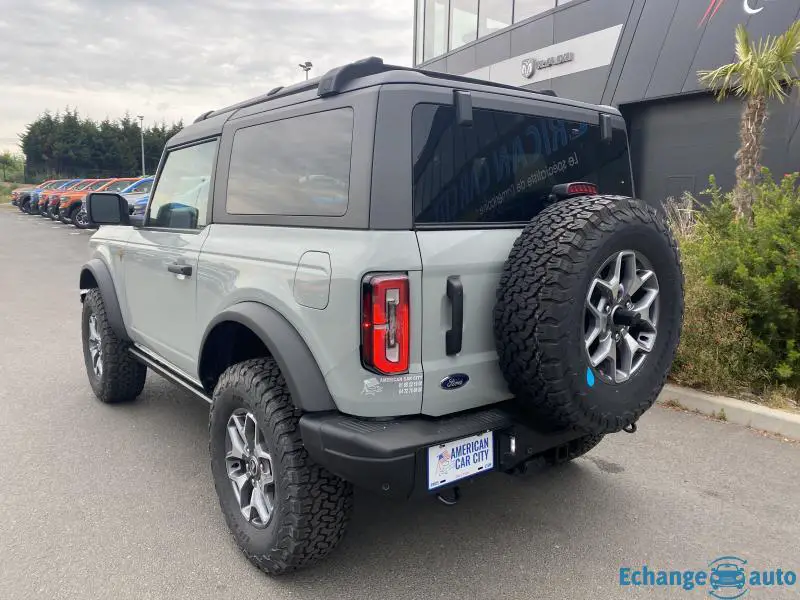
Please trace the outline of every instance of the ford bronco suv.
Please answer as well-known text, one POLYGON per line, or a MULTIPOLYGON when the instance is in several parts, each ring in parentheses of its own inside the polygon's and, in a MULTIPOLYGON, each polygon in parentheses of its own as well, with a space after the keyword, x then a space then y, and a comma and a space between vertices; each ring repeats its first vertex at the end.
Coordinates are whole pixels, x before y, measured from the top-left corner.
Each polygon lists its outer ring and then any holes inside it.
POLYGON ((281 574, 326 557, 342 537, 351 510, 353 485, 398 497, 435 495, 452 502, 458 483, 494 471, 517 473, 530 463, 561 463, 589 451, 607 434, 632 430, 664 385, 678 342, 683 312, 683 278, 676 245, 658 212, 634 196, 625 123, 615 109, 472 79, 388 65, 374 57, 339 67, 318 78, 205 114, 168 141, 144 216, 130 216, 126 200, 116 193, 91 193, 86 199, 88 221, 101 226, 90 240, 91 257, 80 273, 83 353, 94 395, 107 404, 134 400, 143 390, 148 368, 210 403, 210 464, 223 515, 244 555, 268 574, 281 574))

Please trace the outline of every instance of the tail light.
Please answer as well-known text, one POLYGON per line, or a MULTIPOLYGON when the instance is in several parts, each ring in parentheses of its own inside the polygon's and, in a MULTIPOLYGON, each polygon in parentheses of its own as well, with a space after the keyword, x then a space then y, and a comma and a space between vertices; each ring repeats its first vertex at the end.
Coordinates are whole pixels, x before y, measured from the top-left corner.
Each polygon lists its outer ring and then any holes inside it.
POLYGON ((379 374, 394 375, 407 372, 409 365, 410 328, 409 323, 409 284, 407 274, 384 274, 366 277, 363 284, 362 295, 362 324, 361 341, 363 365, 368 369, 379 374))
POLYGON ((556 200, 579 196, 592 195, 598 194, 598 188, 595 184, 587 182, 571 182, 573 183, 557 184, 552 189, 551 200, 556 200))
POLYGON ((571 196, 576 195, 595 195, 599 192, 597 186, 591 183, 577 182, 568 184, 567 189, 567 194, 571 196))

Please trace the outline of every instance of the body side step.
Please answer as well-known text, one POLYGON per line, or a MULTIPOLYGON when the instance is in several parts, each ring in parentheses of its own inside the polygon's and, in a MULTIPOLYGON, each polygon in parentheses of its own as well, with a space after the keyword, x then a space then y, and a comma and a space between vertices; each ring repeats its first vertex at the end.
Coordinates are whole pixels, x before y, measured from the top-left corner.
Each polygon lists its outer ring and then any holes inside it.
POLYGON ((132 345, 129 349, 130 354, 138 361, 144 364, 163 377, 179 385, 193 394, 211 404, 212 400, 198 384, 197 384, 151 355, 132 345))

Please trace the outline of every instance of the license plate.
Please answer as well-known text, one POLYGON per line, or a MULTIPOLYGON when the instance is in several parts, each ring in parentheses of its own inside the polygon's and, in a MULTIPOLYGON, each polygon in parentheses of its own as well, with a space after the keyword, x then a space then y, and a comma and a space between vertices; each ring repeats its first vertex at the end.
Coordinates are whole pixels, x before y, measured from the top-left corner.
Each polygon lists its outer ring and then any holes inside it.
POLYGON ((484 433, 456 440, 428 448, 428 489, 432 490, 448 484, 492 469, 494 465, 493 431, 489 431, 484 433))

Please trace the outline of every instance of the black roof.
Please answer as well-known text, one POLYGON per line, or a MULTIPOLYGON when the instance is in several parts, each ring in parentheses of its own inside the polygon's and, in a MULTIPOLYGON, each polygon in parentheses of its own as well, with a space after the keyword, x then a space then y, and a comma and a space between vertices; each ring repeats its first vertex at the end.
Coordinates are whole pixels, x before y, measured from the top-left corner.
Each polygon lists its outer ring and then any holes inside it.
MULTIPOLYGON (((170 140, 169 145, 173 145, 202 137, 208 129, 209 136, 214 130, 219 131, 224 123, 237 111, 241 109, 292 95, 316 90, 317 97, 326 97, 335 95, 352 87, 353 83, 363 81, 364 85, 376 85, 394 83, 413 83, 428 84, 445 82, 458 84, 460 89, 484 91, 503 90, 541 99, 545 96, 549 101, 586 108, 593 106, 582 102, 556 97, 552 91, 534 91, 523 88, 439 72, 387 64, 379 57, 369 57, 331 70, 320 77, 285 87, 275 87, 267 93, 224 108, 203 113, 189 126, 170 140)), ((619 114, 613 107, 603 107, 604 111, 619 114)))

